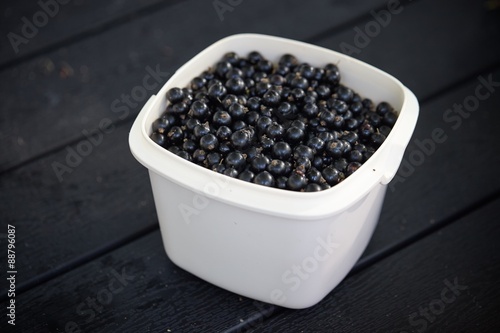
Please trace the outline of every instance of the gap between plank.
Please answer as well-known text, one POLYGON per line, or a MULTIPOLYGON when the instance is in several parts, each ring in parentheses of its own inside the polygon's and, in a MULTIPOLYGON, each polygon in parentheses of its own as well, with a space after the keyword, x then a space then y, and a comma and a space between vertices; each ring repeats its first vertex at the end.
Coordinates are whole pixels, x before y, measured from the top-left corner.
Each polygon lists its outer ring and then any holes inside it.
POLYGON ((46 53, 52 52, 60 48, 68 46, 86 39, 100 34, 113 28, 127 23, 131 20, 145 16, 147 16, 160 10, 177 4, 183 2, 183 0, 175 0, 173 1, 156 3, 149 6, 138 9, 132 12, 100 24, 94 27, 58 41, 40 48, 34 51, 30 52, 1 64, 0 65, 0 72, 10 67, 15 66, 33 59, 46 53))
MULTIPOLYGON (((38 275, 26 281, 19 283, 16 288, 16 295, 20 295, 29 290, 58 277, 72 270, 80 267, 107 254, 154 232, 159 228, 159 224, 154 224, 136 232, 136 233, 130 235, 105 245, 91 252, 70 260, 67 262, 51 270, 38 275)), ((7 293, 0 295, 0 303, 8 300, 7 293)))

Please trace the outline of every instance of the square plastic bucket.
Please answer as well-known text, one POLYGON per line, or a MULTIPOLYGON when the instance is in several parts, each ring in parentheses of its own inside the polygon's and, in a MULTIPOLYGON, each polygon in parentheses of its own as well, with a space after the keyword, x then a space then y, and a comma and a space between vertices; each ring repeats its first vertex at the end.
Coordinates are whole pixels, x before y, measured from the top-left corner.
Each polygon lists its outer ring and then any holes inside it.
POLYGON ((150 98, 138 115, 132 127, 129 138, 130 149, 136 159, 148 169, 163 241, 167 255, 176 265, 213 284, 243 296, 289 308, 304 308, 316 304, 341 282, 357 261, 368 244, 379 217, 387 185, 395 175, 416 124, 419 106, 414 94, 393 77, 374 67, 345 55, 320 47, 288 39, 256 34, 241 34, 225 38, 211 45, 182 66, 155 95, 150 98), (338 64, 341 74, 341 83, 353 89, 363 97, 371 98, 375 103, 387 101, 399 112, 398 119, 387 139, 372 156, 355 172, 339 184, 327 190, 316 192, 296 192, 262 186, 225 176, 185 160, 157 145, 149 138, 153 121, 161 116, 167 105, 165 94, 170 88, 187 86, 191 79, 216 63, 225 53, 233 51, 244 57, 254 49, 275 63, 283 53, 292 53, 302 62, 307 62, 314 66, 323 66, 329 63, 338 64))

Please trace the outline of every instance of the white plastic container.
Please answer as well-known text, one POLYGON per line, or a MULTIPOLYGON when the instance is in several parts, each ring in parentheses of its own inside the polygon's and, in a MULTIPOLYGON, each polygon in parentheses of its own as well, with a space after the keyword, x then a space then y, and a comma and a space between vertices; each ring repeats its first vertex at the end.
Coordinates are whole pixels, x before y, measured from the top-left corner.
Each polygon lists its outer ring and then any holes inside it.
POLYGON ((367 64, 342 54, 323 48, 292 40, 256 34, 241 34, 225 38, 208 47, 180 68, 163 87, 156 96, 152 96, 140 112, 132 127, 129 138, 130 148, 136 159, 148 168, 163 240, 167 255, 178 266, 207 281, 238 294, 262 301, 290 308, 304 308, 314 305, 330 292, 347 274, 362 254, 375 228, 384 198, 387 184, 394 177, 416 124, 419 106, 414 94, 393 77, 367 64), (352 175, 331 189, 310 193, 290 191, 256 185, 222 175, 187 161, 158 146, 149 138, 152 123, 164 112, 166 105, 165 93, 171 87, 186 87, 192 78, 216 63, 226 52, 234 51, 243 56, 255 49, 275 63, 284 52, 294 54, 299 60, 317 66, 335 62, 340 68, 342 83, 375 102, 388 101, 395 109, 400 110, 399 117, 391 133, 376 153, 352 175))

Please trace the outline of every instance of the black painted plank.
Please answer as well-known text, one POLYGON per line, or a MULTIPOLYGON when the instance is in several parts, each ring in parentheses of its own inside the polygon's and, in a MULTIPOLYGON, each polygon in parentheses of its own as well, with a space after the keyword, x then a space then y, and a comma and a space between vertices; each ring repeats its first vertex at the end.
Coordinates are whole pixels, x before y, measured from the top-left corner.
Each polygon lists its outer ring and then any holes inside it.
POLYGON ((500 162, 500 136, 498 132, 500 97, 500 68, 495 71, 483 73, 445 95, 441 95, 430 102, 423 105, 417 126, 396 176, 389 185, 379 224, 368 248, 365 254, 376 255, 392 248, 389 239, 404 239, 458 214, 480 200, 495 194, 500 190, 500 179, 496 174, 496 167, 500 162), (453 111, 454 105, 463 105, 463 116, 453 111), (477 90, 482 94, 490 94, 485 100, 479 100, 476 96, 477 90), (444 142, 436 140, 435 131, 441 131, 444 142), (476 109, 468 106, 471 101, 478 102, 476 109), (495 83, 496 87, 486 84, 489 80, 495 83), (493 91, 489 93, 487 86, 493 91))
POLYGON ((366 269, 344 281, 318 305, 304 310, 285 310, 250 332, 433 332, 497 332, 500 328, 500 319, 497 314, 500 303, 500 289, 497 284, 500 277, 500 264, 498 260, 500 229, 498 222, 500 215, 500 202, 498 198, 482 208, 366 269))
POLYGON ((161 3, 161 0, 119 1, 98 1, 44 0, 42 1, 1 1, 0 6, 0 34, 1 38, 0 59, 0 68, 18 60, 52 47, 65 41, 70 41, 77 36, 87 34, 91 31, 95 31, 105 29, 112 25, 127 19, 136 14, 161 3))
MULTIPOLYGON (((164 252, 159 230, 136 241, 16 297, 16 332, 149 332, 218 332, 239 322, 251 310, 257 308, 252 300, 243 298, 204 282, 175 266, 169 261, 164 252)), ((6 321, 0 320, 0 328, 8 327, 6 321)))
MULTIPOLYGON (((78 145, 68 146, 65 150, 38 160, 23 168, 11 172, 8 177, 0 177, 0 212, 2 212, 2 226, 6 228, 7 223, 15 225, 17 230, 17 251, 18 283, 18 287, 36 282, 38 278, 46 278, 43 274, 60 270, 83 259, 82 257, 95 255, 125 240, 131 236, 147 229, 156 228, 157 220, 147 172, 131 155, 128 146, 128 138, 129 126, 121 126, 102 136, 100 144, 96 147, 76 165, 71 168, 71 173, 65 173, 63 183, 58 180, 51 165, 54 162, 64 163, 70 152, 78 150, 78 145)), ((94 139, 100 138, 95 134, 94 139)))
MULTIPOLYGON (((224 21, 220 20, 212 1, 187 1, 162 9, 93 37, 43 55, 27 62, 0 72, 0 129, 0 171, 8 169, 65 145, 82 137, 82 131, 96 128, 102 118, 107 117, 116 120, 122 113, 113 113, 112 103, 124 94, 130 95, 133 88, 142 85, 143 79, 148 73, 147 68, 158 68, 161 72, 171 74, 181 65, 205 47, 219 39, 231 34, 243 32, 259 32, 299 39, 304 39, 330 28, 338 26, 366 13, 374 6, 385 4, 382 0, 356 3, 344 2, 320 2, 308 3, 297 0, 289 2, 270 2, 262 0, 242 3, 223 15, 224 21), (300 26, 291 22, 301 22, 300 26)), ((131 117, 137 113, 146 98, 139 95, 129 110, 131 117)), ((163 84, 169 76, 165 74, 159 78, 163 84)), ((147 94, 156 93, 160 87, 156 87, 147 94)))
POLYGON ((317 41, 317 44, 335 50, 343 52, 386 71, 397 78, 413 91, 419 99, 429 98, 451 83, 458 83, 468 79, 472 75, 481 70, 490 70, 499 65, 500 55, 500 32, 500 9, 490 9, 481 1, 460 0, 456 1, 449 0, 437 2, 426 0, 413 2, 401 6, 390 16, 387 10, 383 12, 379 11, 371 15, 370 19, 361 22, 355 26, 317 41))

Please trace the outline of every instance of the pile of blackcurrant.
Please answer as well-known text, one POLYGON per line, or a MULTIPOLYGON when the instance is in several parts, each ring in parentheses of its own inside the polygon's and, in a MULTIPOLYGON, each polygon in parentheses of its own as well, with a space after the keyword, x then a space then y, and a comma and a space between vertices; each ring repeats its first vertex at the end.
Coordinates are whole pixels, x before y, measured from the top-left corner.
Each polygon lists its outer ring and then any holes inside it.
POLYGON ((245 58, 233 52, 226 53, 218 63, 191 80, 189 87, 169 89, 166 95, 168 104, 162 116, 153 122, 151 138, 154 142, 182 158, 219 173, 245 181, 266 186, 297 191, 313 192, 327 189, 339 183, 358 169, 376 150, 384 141, 397 120, 397 114, 387 102, 376 104, 340 83, 341 75, 338 66, 330 63, 322 67, 314 67, 307 63, 302 63, 292 54, 283 54, 277 63, 272 63, 256 51, 252 51, 245 58))

